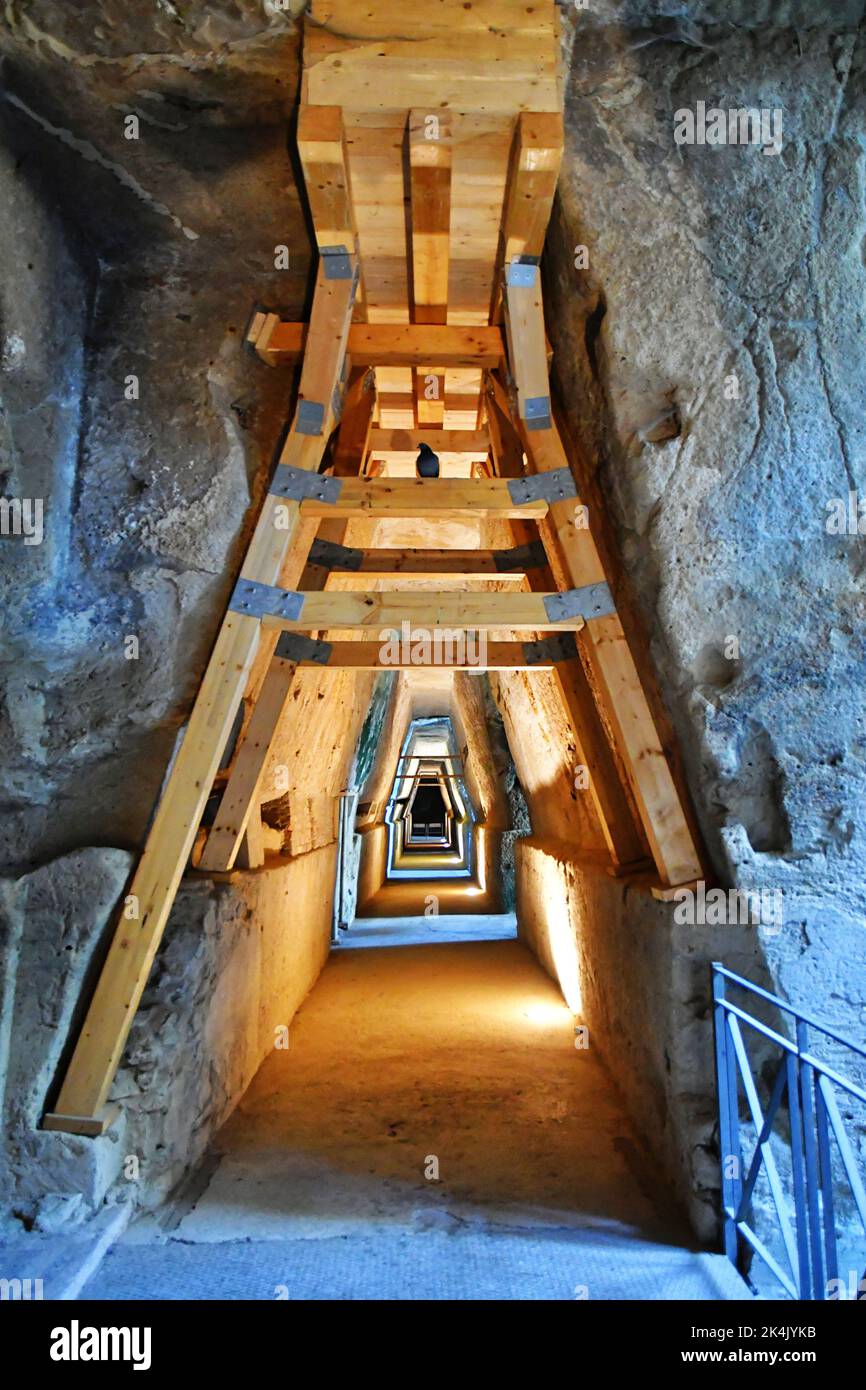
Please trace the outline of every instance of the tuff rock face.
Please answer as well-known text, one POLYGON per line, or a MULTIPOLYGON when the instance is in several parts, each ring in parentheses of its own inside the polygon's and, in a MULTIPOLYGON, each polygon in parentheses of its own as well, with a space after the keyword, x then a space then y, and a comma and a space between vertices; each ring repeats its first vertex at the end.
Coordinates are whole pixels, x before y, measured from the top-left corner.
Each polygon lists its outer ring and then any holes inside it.
POLYGON ((816 6, 601 6, 575 24, 567 112, 568 146, 548 269, 557 367, 567 403, 601 487, 653 650, 654 664, 685 753, 693 795, 714 863, 723 880, 784 889, 791 920, 838 917, 863 963, 866 749, 863 720, 865 536, 832 533, 837 504, 866 486, 866 383, 860 365, 866 310, 865 235, 866 40, 861 5, 834 6, 831 24, 816 6), (783 142, 778 155, 754 147, 675 145, 674 114, 701 101, 708 106, 774 108, 783 112, 783 142), (659 18, 649 30, 618 29, 626 7, 630 20, 659 18), (588 269, 575 269, 573 246, 587 249, 588 269), (680 17, 659 22, 668 7, 680 17))
POLYGON ((251 307, 261 301, 297 316, 303 309, 310 255, 305 222, 287 154, 287 132, 298 84, 299 36, 290 11, 257 3, 131 6, 110 0, 76 7, 46 3, 9 5, 0 24, 3 160, 0 232, 3 248, 0 456, 4 495, 44 499, 44 542, 30 547, 17 538, 2 575, 3 645, 4 842, 0 858, 12 870, 87 842, 137 845, 147 821, 181 718, 189 705, 236 567, 250 501, 260 487, 284 418, 289 382, 241 351, 251 307), (274 267, 279 245, 288 249, 288 269, 274 267))
MULTIPOLYGON (((649 1066, 655 1093, 668 1089, 665 1132, 685 1119, 694 1149, 690 1186, 700 1194, 714 1146, 705 990, 707 962, 719 954, 862 1042, 866 969, 866 771, 864 601, 865 534, 839 534, 833 519, 866 489, 866 380, 861 369, 866 313, 866 35, 862 4, 599 5, 571 16, 566 158, 545 268, 555 364, 568 412, 615 532, 624 568, 624 597, 634 596, 681 748, 697 812, 720 883, 779 895, 785 924, 762 927, 747 951, 737 928, 660 930, 656 960, 671 952, 665 990, 673 1012, 668 1025, 651 1024, 669 1038, 665 1068, 649 1066), (757 107, 782 112, 782 149, 675 144, 676 112, 700 103, 723 108, 757 107)), ((625 997, 640 1009, 651 971, 626 965, 610 1005, 609 1059, 640 1076, 625 997)), ((632 899, 631 923, 650 924, 654 910, 632 899)))

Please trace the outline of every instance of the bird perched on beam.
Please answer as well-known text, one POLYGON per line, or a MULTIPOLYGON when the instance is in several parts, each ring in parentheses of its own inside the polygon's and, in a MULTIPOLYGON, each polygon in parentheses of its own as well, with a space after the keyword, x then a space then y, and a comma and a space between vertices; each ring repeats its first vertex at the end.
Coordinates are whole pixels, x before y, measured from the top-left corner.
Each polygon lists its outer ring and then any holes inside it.
POLYGON ((417 475, 422 478, 438 478, 440 474, 440 467, 439 458, 426 442, 422 442, 419 447, 418 457, 416 461, 416 467, 417 475))

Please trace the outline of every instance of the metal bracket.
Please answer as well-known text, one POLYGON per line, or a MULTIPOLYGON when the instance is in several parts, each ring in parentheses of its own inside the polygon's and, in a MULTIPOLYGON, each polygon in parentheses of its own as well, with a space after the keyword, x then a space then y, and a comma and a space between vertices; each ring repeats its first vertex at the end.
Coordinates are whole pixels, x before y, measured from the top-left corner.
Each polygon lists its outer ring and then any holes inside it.
POLYGON ((600 582, 560 593, 547 595, 544 600, 545 609, 550 620, 554 622, 568 620, 581 615, 586 621, 616 613, 616 607, 609 587, 606 582, 600 582))
POLYGON ((320 248, 325 278, 329 280, 352 279, 353 272, 349 252, 343 244, 338 246, 326 246, 320 248))
POLYGON ((280 636, 274 652, 275 657, 296 663, 309 662, 327 666, 332 650, 332 644, 314 639, 302 634, 285 631, 280 636))
POLYGON ((295 427, 297 433, 313 436, 321 435, 324 429, 325 409, 323 403, 302 399, 298 405, 295 427))
POLYGON ((506 572, 528 570, 540 568, 546 565, 547 557, 543 544, 539 539, 527 544, 494 553, 494 564, 497 571, 506 572))
POLYGON ((523 414, 527 430, 532 431, 552 428, 551 402, 549 396, 531 398, 525 399, 523 414))
POLYGON ((309 563, 320 565, 330 570, 339 570, 358 571, 363 561, 363 550, 347 547, 335 542, 322 539, 316 539, 311 546, 308 559, 309 563))
POLYGON ((229 601, 229 611, 261 619, 267 616, 275 616, 294 621, 300 617, 305 597, 304 593, 283 589, 251 580, 239 579, 229 601))
POLYGON ((576 487, 571 471, 567 466, 561 468, 538 473, 521 478, 508 480, 508 490, 512 501, 519 504, 540 500, 551 502, 566 500, 577 497, 576 487))
POLYGON ((538 258, 532 257, 517 257, 508 264, 506 272, 506 282, 508 286, 530 288, 535 285, 539 262, 538 258))
POLYGON ((540 665, 555 664, 577 658, 577 650, 573 634, 569 633, 553 634, 543 639, 523 644, 523 652, 528 665, 540 665))
POLYGON ((287 464, 279 464, 276 469, 269 488, 269 494, 300 502, 309 499, 335 504, 339 499, 342 488, 342 480, 322 475, 287 464))

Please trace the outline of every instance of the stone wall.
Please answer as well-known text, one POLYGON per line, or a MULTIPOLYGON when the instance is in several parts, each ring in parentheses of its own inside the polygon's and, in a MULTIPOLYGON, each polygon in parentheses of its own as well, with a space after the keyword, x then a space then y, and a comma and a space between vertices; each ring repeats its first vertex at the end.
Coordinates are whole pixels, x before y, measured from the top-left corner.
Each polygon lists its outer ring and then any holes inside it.
POLYGON ((698 1236, 711 1242, 717 1234, 718 1160, 710 974, 710 963, 717 958, 765 987, 771 983, 762 964, 760 931, 750 926, 703 928, 677 925, 672 904, 656 901, 644 888, 622 883, 574 856, 570 845, 527 837, 516 842, 518 933, 562 989, 565 1000, 588 1030, 588 1046, 600 1054, 635 1123, 651 1145, 670 1183, 670 1196, 686 1211, 698 1236))
POLYGON ((296 317, 303 313, 310 263, 308 229, 286 150, 299 73, 299 34, 290 12, 249 0, 131 7, 122 0, 92 0, 79 7, 39 0, 6 6, 0 21, 0 395, 0 478, 4 495, 43 500, 45 540, 38 546, 10 536, 0 546, 0 737, 3 743, 1 869, 17 874, 79 846, 108 843, 133 850, 140 842, 179 727, 191 704, 231 586, 292 394, 291 371, 270 371, 241 347, 249 312, 260 301, 296 317), (289 269, 275 268, 275 247, 288 247, 289 269))
POLYGON ((203 1154, 209 1140, 239 1100, 265 1055, 284 1040, 283 1032, 320 972, 329 951, 335 847, 332 843, 280 866, 219 883, 193 878, 183 882, 109 1099, 122 1102, 121 1116, 106 1134, 95 1140, 40 1130, 40 1120, 56 1092, 87 994, 108 943, 113 915, 132 867, 132 855, 120 850, 85 849, 56 860, 13 883, 7 880, 0 912, 4 968, 4 1017, 12 1027, 0 1039, 0 1092, 3 1096, 3 1212, 11 1210, 27 1222, 78 1224, 106 1198, 152 1208, 164 1199, 203 1154))
MULTIPOLYGON (((864 1044, 866 963, 866 739, 864 735, 864 536, 828 534, 829 502, 866 488, 866 380, 860 367, 866 313, 864 144, 866 49, 862 4, 725 4, 666 5, 639 2, 565 11, 571 48, 564 168, 544 268, 555 371, 570 427, 582 445, 585 490, 604 511, 624 568, 618 598, 642 626, 680 747, 713 872, 724 886, 782 894, 783 929, 676 927, 671 909, 596 875, 550 843, 518 845, 518 894, 527 940, 557 973, 538 915, 543 902, 565 915, 573 941, 564 961, 581 978, 591 1030, 644 1133, 656 1142, 699 1231, 708 1234, 715 1173, 707 964, 715 955, 864 1044), (702 100, 709 106, 782 108, 784 140, 777 156, 754 148, 675 145, 674 112, 702 100)), ((850 1054, 827 1047, 826 1056, 863 1080, 850 1054)))
MULTIPOLYGON (((723 884, 783 892, 786 924, 780 933, 677 929, 670 909, 591 870, 599 829, 574 792, 570 758, 541 693, 533 703, 520 679, 496 689, 536 839, 517 849, 525 938, 558 970, 538 917, 542 893, 566 915, 573 945, 559 958, 580 971, 591 1033, 702 1231, 713 1184, 706 962, 716 953, 864 1039, 866 877, 863 535, 827 533, 827 503, 864 489, 864 0, 594 0, 589 9, 562 4, 569 58, 564 169, 543 269, 560 395, 623 564, 618 600, 643 630, 680 748, 713 870, 723 884), (785 128, 781 152, 674 144, 674 112, 697 103, 781 109, 785 128)), ((256 302, 301 317, 308 294, 309 232, 286 146, 299 75, 296 12, 249 0, 130 7, 125 0, 9 3, 0 19, 0 242, 0 466, 4 494, 44 499, 44 544, 4 538, 0 560, 4 1019, 0 1040, 13 1140, 7 1159, 19 1208, 32 1218, 42 1192, 115 1194, 125 1153, 142 1157, 139 1200, 157 1201, 234 1102, 276 1026, 265 970, 270 960, 286 1013, 310 984, 327 942, 333 830, 322 798, 294 809, 296 860, 230 887, 184 887, 158 962, 118 1085, 127 1091, 125 1130, 96 1143, 34 1130, 131 863, 207 657, 293 393, 291 371, 270 371, 240 348, 248 313, 256 302), (283 892, 305 900, 295 931, 284 932, 283 892), (275 268, 276 247, 288 247, 289 269, 275 268)), ((525 832, 523 798, 510 796, 525 832)))

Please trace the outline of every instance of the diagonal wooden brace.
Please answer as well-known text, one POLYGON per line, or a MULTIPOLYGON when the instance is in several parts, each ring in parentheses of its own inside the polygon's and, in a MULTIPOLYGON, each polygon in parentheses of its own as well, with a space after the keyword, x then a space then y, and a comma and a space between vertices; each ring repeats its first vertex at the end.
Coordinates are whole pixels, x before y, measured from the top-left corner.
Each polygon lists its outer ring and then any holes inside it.
MULTIPOLYGON (((603 718, 610 728, 662 883, 667 885, 693 881, 703 873, 699 852, 619 617, 616 612, 589 618, 579 640, 603 718)), ((507 330, 511 371, 517 389, 519 429, 532 470, 542 472, 570 466, 550 409, 550 384, 545 352, 544 318, 539 266, 532 260, 515 260, 506 268, 507 330), (547 398, 547 413, 537 404, 547 398)), ((540 530, 554 576, 563 588, 580 588, 609 580, 588 523, 588 513, 577 499, 552 503, 540 530)))
MULTIPOLYGON (((53 1112, 44 1121, 47 1127, 88 1135, 108 1121, 103 1110, 172 905, 228 735, 240 706, 260 640, 261 624, 256 618, 229 612, 224 620, 174 764, 166 784, 110 948, 53 1112)), ((316 472, 333 424, 332 402, 342 375, 355 289, 355 278, 329 278, 320 264, 299 391, 299 404, 280 462, 316 472), (299 430, 306 402, 324 403, 323 424, 317 435, 299 430)), ((302 549, 301 565, 312 540, 309 528, 302 525, 299 504, 267 495, 240 573, 242 578, 275 585, 293 547, 302 549)))

